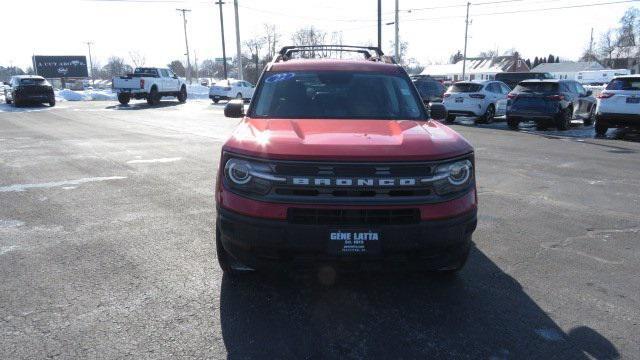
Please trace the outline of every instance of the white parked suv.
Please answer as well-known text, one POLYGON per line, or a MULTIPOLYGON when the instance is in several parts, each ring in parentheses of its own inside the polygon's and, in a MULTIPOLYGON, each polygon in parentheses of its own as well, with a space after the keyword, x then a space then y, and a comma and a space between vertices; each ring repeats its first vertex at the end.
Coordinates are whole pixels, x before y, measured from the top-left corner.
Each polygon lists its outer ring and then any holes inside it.
POLYGON ((136 68, 134 73, 113 78, 112 86, 114 90, 118 95, 118 99, 121 104, 128 104, 131 98, 140 99, 146 99, 149 105, 157 105, 162 96, 175 96, 181 104, 187 101, 187 88, 184 80, 175 75, 170 69, 164 68, 136 68))
POLYGON ((627 76, 620 76, 612 79, 606 87, 597 97, 596 117, 595 128, 596 135, 603 136, 607 132, 608 128, 619 127, 634 127, 640 130, 640 75, 629 75, 627 76))
POLYGON ((506 114, 507 96, 510 91, 509 87, 505 84, 499 81, 464 81, 455 83, 445 92, 443 102, 448 112, 447 122, 451 123, 455 120, 456 116, 476 117, 475 123, 491 123, 496 116, 502 116, 506 114))
POLYGON ((240 99, 249 100, 252 98, 254 92, 255 86, 247 81, 229 79, 219 81, 209 88, 209 97, 215 104, 222 100, 240 99))

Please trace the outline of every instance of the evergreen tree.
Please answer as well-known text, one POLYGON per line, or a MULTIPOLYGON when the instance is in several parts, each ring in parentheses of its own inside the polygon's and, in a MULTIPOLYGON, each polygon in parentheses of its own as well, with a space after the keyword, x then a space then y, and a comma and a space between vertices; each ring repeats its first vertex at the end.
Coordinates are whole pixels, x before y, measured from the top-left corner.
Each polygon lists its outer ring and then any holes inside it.
POLYGON ((532 68, 532 64, 530 60, 531 59, 526 59, 525 64, 526 62, 526 64, 529 68, 530 69, 532 68))
POLYGON ((540 64, 539 58, 536 56, 534 59, 533 68, 534 66, 534 68, 540 64))
POLYGON ((551 53, 548 57, 548 58, 547 62, 550 63, 555 63, 555 58, 551 53))

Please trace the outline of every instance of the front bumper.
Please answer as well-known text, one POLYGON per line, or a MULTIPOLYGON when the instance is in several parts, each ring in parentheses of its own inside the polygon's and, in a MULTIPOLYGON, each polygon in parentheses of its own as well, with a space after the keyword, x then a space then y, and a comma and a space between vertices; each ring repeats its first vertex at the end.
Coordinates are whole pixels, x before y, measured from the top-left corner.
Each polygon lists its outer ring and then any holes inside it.
POLYGON ((218 207, 217 227, 222 245, 229 254, 245 265, 255 269, 288 269, 294 267, 311 268, 326 264, 340 269, 367 270, 398 270, 417 267, 424 270, 445 268, 456 263, 471 245, 471 236, 477 225, 477 213, 475 209, 467 213, 449 219, 424 221, 413 224, 370 226, 364 228, 377 231, 380 235, 380 251, 372 254, 362 254, 347 256, 341 256, 330 250, 329 235, 331 231, 354 229, 354 226, 293 224, 286 220, 273 220, 246 216, 218 207))
POLYGON ((607 113, 597 113, 596 116, 596 121, 600 124, 605 125, 609 127, 640 127, 640 114, 629 114, 607 113))

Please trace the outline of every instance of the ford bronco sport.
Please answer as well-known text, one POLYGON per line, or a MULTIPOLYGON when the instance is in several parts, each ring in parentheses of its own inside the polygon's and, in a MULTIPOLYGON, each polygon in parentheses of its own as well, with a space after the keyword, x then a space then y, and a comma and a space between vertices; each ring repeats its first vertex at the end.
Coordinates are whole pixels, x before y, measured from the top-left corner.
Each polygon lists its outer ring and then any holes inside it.
POLYGON ((216 246, 219 265, 225 273, 234 275, 243 271, 278 268, 329 266, 337 270, 386 270, 397 269, 430 270, 451 274, 462 268, 469 254, 472 234, 476 227, 477 200, 473 148, 464 138, 448 127, 432 119, 445 119, 447 114, 442 104, 435 104, 428 110, 405 71, 377 48, 324 45, 320 47, 284 47, 276 58, 265 68, 246 114, 241 101, 233 101, 225 107, 225 116, 244 118, 231 137, 223 146, 216 190, 217 211, 216 246), (320 51, 351 51, 365 55, 364 60, 293 59, 294 53, 320 51))

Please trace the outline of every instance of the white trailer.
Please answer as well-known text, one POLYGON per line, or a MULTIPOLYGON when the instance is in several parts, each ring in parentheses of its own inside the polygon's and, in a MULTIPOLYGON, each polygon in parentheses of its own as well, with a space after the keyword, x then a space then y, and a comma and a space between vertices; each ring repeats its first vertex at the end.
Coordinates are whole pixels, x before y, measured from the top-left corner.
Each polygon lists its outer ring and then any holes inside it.
POLYGON ((586 85, 601 85, 609 83, 613 78, 618 76, 629 75, 631 74, 630 70, 626 69, 604 69, 606 70, 583 71, 577 73, 576 77, 576 81, 586 85))

